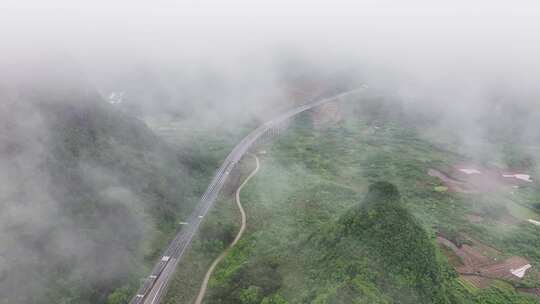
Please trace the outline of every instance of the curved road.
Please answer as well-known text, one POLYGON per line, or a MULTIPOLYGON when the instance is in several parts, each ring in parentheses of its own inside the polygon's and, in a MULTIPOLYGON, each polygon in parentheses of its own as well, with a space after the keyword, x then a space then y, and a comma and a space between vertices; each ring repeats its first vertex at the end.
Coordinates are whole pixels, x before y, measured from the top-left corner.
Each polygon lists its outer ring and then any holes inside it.
POLYGON ((214 270, 219 263, 226 257, 228 253, 236 244, 240 239, 245 231, 246 225, 246 214, 244 210, 240 201, 240 194, 242 189, 253 176, 258 172, 259 168, 259 160, 256 155, 252 154, 256 162, 256 167, 236 190, 236 200, 237 206, 241 214, 241 226, 235 238, 228 248, 221 253, 214 261, 211 265, 207 272, 205 276, 198 295, 196 299, 195 304, 201 304, 206 292, 209 280, 214 270))
POLYGON ((186 221, 185 228, 178 232, 177 234, 163 253, 162 257, 154 267, 150 275, 144 279, 142 285, 129 303, 132 304, 159 304, 167 290, 168 285, 179 262, 190 245, 202 221, 215 201, 221 189, 225 183, 230 172, 240 160, 257 141, 269 137, 276 135, 282 127, 283 123, 301 113, 326 103, 334 101, 338 101, 342 98, 365 90, 368 87, 364 85, 357 89, 352 90, 327 98, 300 106, 292 109, 265 123, 246 136, 231 152, 217 171, 198 205, 186 221))

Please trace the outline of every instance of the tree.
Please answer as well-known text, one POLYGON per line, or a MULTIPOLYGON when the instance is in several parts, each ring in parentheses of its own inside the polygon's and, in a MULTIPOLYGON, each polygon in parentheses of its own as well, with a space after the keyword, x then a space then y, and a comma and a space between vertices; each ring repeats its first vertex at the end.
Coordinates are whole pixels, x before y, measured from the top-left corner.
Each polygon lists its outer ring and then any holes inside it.
POLYGON ((117 289, 107 297, 107 304, 124 304, 129 302, 130 298, 130 293, 131 295, 129 288, 126 286, 117 289))
POLYGON ((288 303, 282 296, 278 294, 274 294, 274 295, 270 297, 266 297, 262 300, 261 304, 288 304, 288 303))
POLYGON ((242 304, 255 304, 259 303, 261 295, 261 288, 256 286, 249 286, 248 288, 241 291, 240 294, 240 299, 242 304))

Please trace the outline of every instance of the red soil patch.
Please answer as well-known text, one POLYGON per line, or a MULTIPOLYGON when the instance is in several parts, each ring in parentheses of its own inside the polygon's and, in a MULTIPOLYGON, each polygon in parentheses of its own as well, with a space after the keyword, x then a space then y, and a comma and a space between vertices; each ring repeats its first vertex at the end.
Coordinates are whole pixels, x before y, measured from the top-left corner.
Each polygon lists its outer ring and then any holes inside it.
POLYGON ((501 278, 511 280, 519 278, 515 276, 510 272, 517 269, 518 269, 530 263, 524 258, 516 256, 512 256, 501 263, 490 265, 481 269, 479 272, 487 277, 501 278))
POLYGON ((515 178, 503 177, 506 175, 523 174, 523 172, 512 172, 507 170, 503 170, 496 167, 492 167, 488 168, 469 164, 457 164, 450 169, 449 172, 444 172, 434 169, 429 169, 427 173, 431 176, 438 177, 451 191, 465 193, 477 193, 494 192, 502 189, 507 190, 509 188, 527 184, 530 182, 515 178))
POLYGON ((494 279, 491 279, 475 275, 461 275, 462 278, 476 287, 481 289, 489 287, 493 280, 494 279))
POLYGON ((473 246, 465 245, 458 247, 453 243, 442 236, 437 236, 437 243, 451 250, 456 255, 461 258, 462 265, 455 267, 457 272, 466 280, 478 288, 484 288, 488 286, 493 279, 504 279, 517 281, 521 279, 513 274, 512 271, 523 267, 529 263, 525 258, 514 256, 501 261, 496 258, 502 254, 495 249, 472 239, 468 238, 473 244, 473 246))
POLYGON ((428 169, 428 175, 439 178, 448 189, 450 192, 469 193, 474 193, 474 192, 465 182, 457 180, 438 170, 434 169, 428 169))
POLYGON ((502 172, 496 169, 492 169, 484 168, 472 165, 463 164, 454 166, 450 175, 465 182, 470 188, 474 189, 478 192, 493 192, 498 190, 504 185, 502 177, 502 172), (468 169, 476 170, 481 173, 475 174, 468 174, 462 171, 468 169))

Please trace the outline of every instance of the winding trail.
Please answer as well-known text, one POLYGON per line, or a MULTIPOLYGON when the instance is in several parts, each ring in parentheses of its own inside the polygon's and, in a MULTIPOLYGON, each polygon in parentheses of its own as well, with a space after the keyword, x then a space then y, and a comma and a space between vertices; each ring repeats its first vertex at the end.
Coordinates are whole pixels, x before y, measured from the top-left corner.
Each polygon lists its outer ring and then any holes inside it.
POLYGON ((235 238, 228 248, 223 251, 213 262, 207 272, 205 276, 194 304, 201 304, 207 290, 209 280, 212 274, 216 267, 227 255, 230 250, 235 246, 242 236, 245 230, 246 226, 246 214, 240 201, 240 194, 242 189, 253 176, 258 172, 260 165, 258 157, 253 154, 249 154, 253 156, 256 162, 256 167, 238 188, 235 195, 236 199, 236 203, 239 210, 241 214, 241 226, 235 238))
POLYGON ((174 238, 163 251, 161 257, 154 266, 149 276, 143 279, 139 288, 131 299, 130 304, 159 304, 165 295, 176 268, 190 247, 193 239, 198 231, 202 222, 214 204, 221 190, 227 181, 229 173, 233 170, 239 162, 257 142, 262 142, 279 135, 281 130, 285 129, 288 121, 292 120, 298 115, 327 103, 341 101, 348 96, 364 92, 368 88, 365 84, 360 87, 329 97, 306 103, 291 109, 264 123, 250 133, 239 142, 227 156, 215 173, 206 190, 202 195, 199 202, 185 221, 185 226, 177 232, 174 238))

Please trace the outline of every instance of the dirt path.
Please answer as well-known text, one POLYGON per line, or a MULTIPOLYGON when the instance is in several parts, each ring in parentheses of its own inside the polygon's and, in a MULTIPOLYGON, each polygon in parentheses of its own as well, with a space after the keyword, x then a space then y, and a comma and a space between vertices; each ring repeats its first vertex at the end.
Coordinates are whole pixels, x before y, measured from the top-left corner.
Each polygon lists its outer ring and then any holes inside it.
POLYGON ((238 188, 236 192, 236 202, 239 210, 241 214, 241 226, 235 238, 228 248, 223 251, 214 261, 211 265, 207 272, 205 276, 198 295, 194 303, 197 304, 201 304, 207 290, 209 280, 213 272, 218 264, 226 257, 228 253, 236 244, 240 239, 245 231, 246 225, 246 214, 244 210, 240 201, 240 193, 242 189, 251 178, 258 172, 259 168, 259 160, 256 155, 252 154, 255 159, 256 163, 256 167, 238 188))

